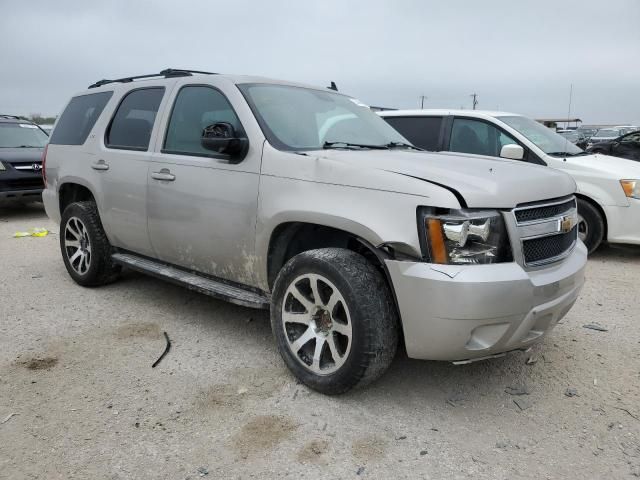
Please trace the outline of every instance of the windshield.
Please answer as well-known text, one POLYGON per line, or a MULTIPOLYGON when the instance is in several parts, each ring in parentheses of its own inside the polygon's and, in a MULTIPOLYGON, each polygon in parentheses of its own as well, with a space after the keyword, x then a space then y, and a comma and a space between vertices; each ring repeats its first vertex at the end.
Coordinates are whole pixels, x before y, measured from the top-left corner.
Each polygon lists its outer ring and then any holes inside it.
POLYGON ((497 118, 517 131, 532 142, 546 154, 558 154, 562 153, 573 154, 579 154, 584 151, 577 147, 565 138, 539 123, 529 118, 521 116, 499 116, 497 118))
POLYGON ((618 137, 621 133, 617 130, 613 129, 602 129, 597 132, 594 136, 595 137, 618 137))
POLYGON ((591 136, 596 133, 596 130, 594 129, 586 129, 580 128, 575 131, 585 136, 591 136))
POLYGON ((36 147, 40 148, 44 147, 48 140, 48 136, 39 128, 35 125, 23 123, 0 123, 0 148, 19 148, 36 147))
POLYGON ((291 151, 316 150, 329 147, 336 148, 382 148, 394 143, 410 144, 409 142, 366 106, 354 99, 331 92, 292 86, 265 84, 245 84, 239 86, 257 118, 264 133, 270 143, 278 149, 291 151))
POLYGON ((578 133, 572 132, 560 132, 559 135, 563 136, 563 137, 568 139, 571 141, 580 139, 580 135, 578 133))

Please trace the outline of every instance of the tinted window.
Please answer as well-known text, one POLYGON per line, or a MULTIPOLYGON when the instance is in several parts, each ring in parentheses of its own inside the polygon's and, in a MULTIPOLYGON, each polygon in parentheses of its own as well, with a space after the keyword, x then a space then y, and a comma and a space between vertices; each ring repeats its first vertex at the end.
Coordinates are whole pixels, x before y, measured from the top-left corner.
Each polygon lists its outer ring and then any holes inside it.
POLYGON ((114 92, 102 92, 100 93, 91 94, 74 97, 67 106, 59 119, 51 136, 49 143, 53 144, 76 145, 82 145, 86 140, 90 132, 107 103, 114 92))
POLYGON ((236 132, 242 133, 242 127, 234 111, 224 95, 211 87, 201 86, 189 86, 181 89, 176 98, 167 131, 163 152, 184 153, 210 156, 212 152, 200 146, 203 129, 208 126, 218 122, 227 122, 233 125, 236 132))
POLYGON ((26 123, 0 123, 0 148, 14 148, 43 147, 47 143, 48 137, 42 130, 35 125, 26 123))
POLYGON ((164 93, 164 88, 148 88, 132 91, 124 97, 119 106, 108 130, 105 143, 110 147, 137 150, 148 150, 151 133, 157 112, 164 93))
POLYGON ((496 127, 488 123, 476 120, 456 118, 453 123, 449 147, 449 151, 499 157, 502 146, 510 144, 518 144, 513 138, 496 127))
POLYGON ((622 143, 640 143, 640 132, 636 132, 625 136, 621 140, 622 143))
POLYGON ((442 124, 442 117, 397 117, 392 116, 388 117, 383 117, 386 121, 414 145, 425 150, 435 151, 439 149, 439 141, 440 131, 442 124))

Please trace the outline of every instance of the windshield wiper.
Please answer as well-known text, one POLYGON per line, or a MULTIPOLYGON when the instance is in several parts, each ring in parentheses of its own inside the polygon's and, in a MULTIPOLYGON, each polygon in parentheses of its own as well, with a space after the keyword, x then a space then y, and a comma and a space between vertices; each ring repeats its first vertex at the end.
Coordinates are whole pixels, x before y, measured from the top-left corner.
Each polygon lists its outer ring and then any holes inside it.
POLYGON ((378 149, 382 150, 392 148, 387 145, 377 145, 361 144, 339 141, 333 142, 324 142, 322 149, 345 148, 351 148, 374 149, 378 149))
POLYGON ((423 149, 422 149, 410 144, 401 142, 391 142, 385 145, 390 149, 397 148, 405 148, 414 149, 419 151, 423 151, 423 149))
POLYGON ((590 153, 583 151, 581 152, 574 153, 566 152, 549 152, 546 154, 553 156, 562 156, 571 157, 578 156, 587 155, 590 153))

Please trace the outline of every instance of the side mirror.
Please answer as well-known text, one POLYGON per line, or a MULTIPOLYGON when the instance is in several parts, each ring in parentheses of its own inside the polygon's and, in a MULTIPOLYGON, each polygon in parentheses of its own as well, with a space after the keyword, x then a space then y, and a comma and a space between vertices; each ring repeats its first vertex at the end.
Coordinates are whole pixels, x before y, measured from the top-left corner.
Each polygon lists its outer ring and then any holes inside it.
POLYGON ((248 138, 238 137, 232 124, 225 122, 219 122, 205 127, 202 133, 201 144, 205 149, 235 157, 243 155, 246 151, 248 147, 248 138))
POLYGON ((510 144, 508 145, 504 145, 501 149, 500 153, 500 157, 509 159, 518 160, 522 160, 524 157, 524 150, 521 146, 514 144, 510 144))

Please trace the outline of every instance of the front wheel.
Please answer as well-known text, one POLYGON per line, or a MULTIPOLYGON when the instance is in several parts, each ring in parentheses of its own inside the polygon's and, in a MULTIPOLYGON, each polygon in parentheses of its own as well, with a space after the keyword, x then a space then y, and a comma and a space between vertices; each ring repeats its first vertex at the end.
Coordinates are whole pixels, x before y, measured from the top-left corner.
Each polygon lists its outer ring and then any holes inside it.
POLYGON ((584 243, 591 255, 600 245, 604 238, 604 221, 599 211, 594 205, 587 201, 582 199, 577 199, 578 211, 578 236, 584 243))
POLYGON ((281 270, 274 285, 271 310, 272 329, 281 355, 288 367, 299 380, 311 388, 325 394, 338 394, 371 382, 383 374, 395 356, 398 340, 398 323, 396 311, 389 289, 381 273, 361 255, 345 249, 329 248, 304 252, 291 259, 281 270))

